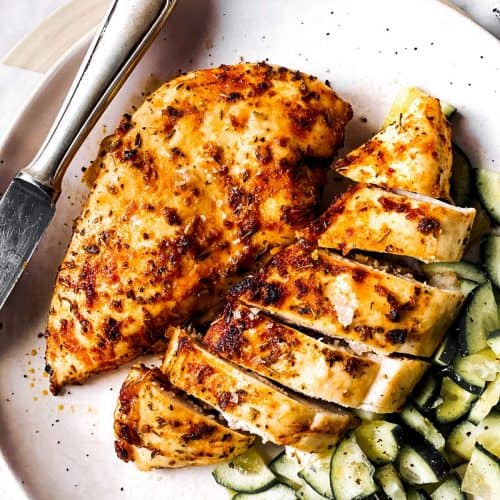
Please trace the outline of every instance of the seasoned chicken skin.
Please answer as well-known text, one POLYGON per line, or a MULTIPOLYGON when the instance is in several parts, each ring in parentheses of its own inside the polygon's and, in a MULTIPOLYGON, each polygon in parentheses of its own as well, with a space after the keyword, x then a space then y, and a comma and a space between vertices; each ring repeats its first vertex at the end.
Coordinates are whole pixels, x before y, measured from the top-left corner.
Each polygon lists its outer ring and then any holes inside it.
POLYGON ((324 405, 289 394, 264 379, 250 373, 208 352, 187 332, 177 327, 170 327, 168 334, 170 340, 162 368, 171 383, 219 411, 232 427, 239 429, 246 430, 278 445, 282 445, 308 452, 321 452, 331 449, 345 431, 357 424, 357 418, 345 411, 333 405, 324 405))
POLYGON ((232 296, 248 305, 263 309, 288 323, 312 329, 322 334, 347 340, 361 350, 377 352, 383 354, 402 353, 420 356, 431 356, 457 313, 464 297, 460 291, 439 289, 402 276, 392 275, 386 272, 339 256, 301 241, 280 251, 257 273, 244 279, 232 289, 232 296))
POLYGON ((159 369, 149 369, 142 365, 137 365, 132 368, 122 386, 118 403, 115 413, 114 428, 116 437, 115 446, 118 457, 125 461, 132 461, 140 470, 149 470, 155 468, 174 468, 197 465, 208 465, 234 457, 246 451, 253 441, 253 437, 230 429, 216 416, 205 410, 198 404, 188 399, 186 395, 171 385, 159 369))
POLYGON ((409 256, 424 262, 461 260, 475 217, 475 209, 456 207, 425 196, 402 191, 392 192, 373 185, 357 184, 341 195, 310 227, 306 234, 312 241, 317 240, 320 247, 336 249, 346 255, 353 249, 409 256))
POLYGON ((347 406, 381 413, 397 411, 428 367, 428 363, 411 358, 379 356, 374 354, 358 354, 341 342, 325 343, 311 336, 276 321, 255 308, 250 308, 238 302, 227 306, 219 319, 213 322, 203 339, 203 343, 211 352, 307 396, 347 406))
POLYGON ((82 381, 94 373, 117 366, 147 351, 159 351, 165 348, 165 325, 178 324, 222 301, 225 290, 240 270, 253 269, 257 258, 270 248, 294 241, 294 231, 310 222, 316 214, 327 164, 343 142, 344 129, 352 114, 351 108, 328 87, 312 76, 260 63, 229 66, 193 72, 166 83, 150 96, 132 117, 126 115, 111 140, 102 162, 102 167, 75 227, 73 237, 59 272, 48 318, 46 362, 53 392, 57 392, 64 384, 82 381))
POLYGON ((383 129, 364 144, 337 161, 333 166, 337 172, 356 181, 380 185, 389 188, 401 189, 445 200, 450 200, 450 182, 452 162, 451 135, 450 126, 441 110, 439 100, 426 94, 415 88, 405 89, 395 102, 383 129))

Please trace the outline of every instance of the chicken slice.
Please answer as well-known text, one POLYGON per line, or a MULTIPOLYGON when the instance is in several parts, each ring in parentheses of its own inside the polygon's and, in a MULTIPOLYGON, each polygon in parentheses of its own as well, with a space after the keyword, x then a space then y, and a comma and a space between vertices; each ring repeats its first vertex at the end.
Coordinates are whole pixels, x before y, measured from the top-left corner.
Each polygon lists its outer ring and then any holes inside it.
POLYGON ((322 334, 348 340, 360 351, 374 351, 382 354, 401 353, 419 356, 431 356, 453 320, 463 300, 461 291, 435 288, 404 276, 393 275, 381 270, 342 257, 302 241, 279 251, 257 274, 246 278, 233 288, 231 295, 250 306, 258 307, 289 323, 312 329, 322 334))
POLYGON ((450 126, 441 110, 439 100, 426 94, 415 88, 405 89, 395 102, 383 129, 364 144, 337 161, 334 165, 335 171, 356 181, 380 185, 389 188, 401 189, 445 200, 450 200, 450 182, 452 161, 451 134, 450 126))
POLYGON ((171 383, 219 411, 231 426, 260 436, 263 440, 309 452, 321 452, 331 449, 345 432, 357 424, 357 418, 348 412, 333 405, 320 404, 286 392, 266 380, 208 352, 187 331, 171 326, 167 334, 170 339, 162 368, 171 383))
POLYGON ((328 163, 343 142, 344 129, 352 114, 350 107, 327 86, 311 76, 260 63, 229 66, 193 72, 166 83, 150 96, 132 117, 126 116, 111 139, 98 176, 76 225, 71 243, 59 271, 48 320, 46 361, 53 392, 57 392, 64 384, 81 382, 94 373, 117 366, 147 351, 162 351, 165 347, 165 325, 181 323, 221 302, 227 288, 240 270, 253 269, 257 258, 269 249, 293 241, 295 231, 315 218, 328 163))
POLYGON ((121 388, 119 400, 115 413, 114 428, 116 437, 115 446, 118 457, 125 461, 132 461, 140 470, 149 470, 155 468, 174 468, 198 465, 208 465, 232 458, 246 451, 254 441, 252 436, 231 429, 212 411, 208 411, 200 404, 189 399, 187 395, 172 386, 158 368, 149 369, 142 365, 135 365, 130 371, 121 388))
POLYGON ((358 354, 343 342, 326 343, 280 323, 258 310, 239 303, 234 303, 227 306, 220 318, 214 322, 204 336, 203 343, 211 352, 307 396, 346 406, 381 413, 397 412, 429 365, 425 362, 410 358, 381 356, 374 354, 358 354))
POLYGON ((461 259, 473 224, 476 210, 472 208, 461 208, 421 195, 402 191, 392 192, 373 185, 357 184, 352 186, 336 200, 332 204, 306 231, 307 237, 317 241, 320 247, 336 249, 346 255, 353 249, 409 256, 424 262, 443 261, 457 261, 461 259))

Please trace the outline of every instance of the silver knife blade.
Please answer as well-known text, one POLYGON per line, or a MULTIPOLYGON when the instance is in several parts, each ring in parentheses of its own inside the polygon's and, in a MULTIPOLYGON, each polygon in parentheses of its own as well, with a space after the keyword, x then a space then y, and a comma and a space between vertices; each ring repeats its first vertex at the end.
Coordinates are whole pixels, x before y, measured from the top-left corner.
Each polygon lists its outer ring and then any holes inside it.
POLYGON ((55 208, 50 195, 37 185, 16 177, 10 184, 0 200, 0 309, 1 309, 37 246, 46 228, 52 219, 55 208))

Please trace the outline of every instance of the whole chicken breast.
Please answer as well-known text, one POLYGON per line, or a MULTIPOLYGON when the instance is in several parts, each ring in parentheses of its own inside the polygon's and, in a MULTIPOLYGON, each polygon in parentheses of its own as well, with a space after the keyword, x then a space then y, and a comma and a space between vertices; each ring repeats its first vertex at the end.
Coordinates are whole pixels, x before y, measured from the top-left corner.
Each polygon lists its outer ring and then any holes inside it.
POLYGON ((466 246, 476 213, 475 209, 457 207, 426 196, 402 191, 392 192, 376 186, 361 184, 354 185, 335 200, 332 204, 304 233, 312 240, 317 240, 320 247, 336 249, 346 255, 352 250, 360 250, 408 256, 424 262, 460 260, 466 246))
POLYGON ((172 384, 216 409, 233 428, 243 430, 259 436, 264 440, 308 452, 322 452, 332 449, 344 433, 358 423, 357 418, 348 412, 334 405, 325 405, 290 394, 264 379, 212 354, 205 349, 186 331, 177 327, 171 327, 167 333, 170 340, 161 369, 172 384))
POLYGON ((415 88, 410 88, 404 90, 397 98, 381 131, 365 143, 336 162, 333 166, 337 172, 356 181, 380 185, 389 188, 401 189, 445 200, 450 200, 450 182, 452 162, 451 132, 449 124, 441 109, 439 100, 415 88))
POLYGON ((347 340, 358 350, 383 354, 401 353, 427 357, 433 353, 456 314, 463 300, 463 295, 459 290, 435 288, 407 277, 397 275, 344 258, 303 241, 280 250, 258 273, 244 279, 232 289, 231 295, 248 305, 261 309, 288 323, 312 329, 322 334, 347 340))
POLYGON ((159 351, 165 348, 165 325, 181 323, 217 305, 239 271, 252 269, 260 255, 270 249, 293 241, 295 231, 310 222, 316 216, 326 166, 343 142, 344 129, 352 114, 351 108, 328 87, 314 77, 280 67, 261 63, 226 66, 193 72, 170 81, 149 96, 132 117, 126 115, 108 144, 101 168, 81 215, 75 224, 73 237, 59 271, 48 318, 46 361, 54 394, 65 384, 84 381, 91 374, 117 366, 148 351, 159 351))
POLYGON ((258 310, 239 303, 234 303, 227 306, 220 318, 213 322, 203 339, 203 344, 211 352, 270 379, 299 393, 345 406, 382 413, 398 411, 429 365, 423 361, 411 358, 382 356, 371 353, 357 353, 342 341, 326 343, 277 321, 258 310))
POLYGON ((118 457, 125 461, 132 461, 140 470, 149 470, 155 468, 174 468, 198 465, 208 465, 232 458, 246 451, 253 441, 252 436, 230 429, 219 416, 203 408, 201 404, 190 399, 181 391, 172 386, 158 368, 150 369, 142 365, 132 367, 121 388, 118 404, 115 412, 114 427, 116 437, 115 446, 118 457))

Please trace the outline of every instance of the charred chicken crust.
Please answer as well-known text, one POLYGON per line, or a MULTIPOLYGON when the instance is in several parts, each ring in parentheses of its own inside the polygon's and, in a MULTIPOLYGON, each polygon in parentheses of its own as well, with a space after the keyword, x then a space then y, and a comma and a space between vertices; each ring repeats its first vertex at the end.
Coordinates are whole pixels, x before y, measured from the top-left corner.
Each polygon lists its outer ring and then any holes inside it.
POLYGON ((142 365, 137 365, 132 368, 122 386, 115 414, 114 427, 116 437, 115 446, 118 457, 125 461, 132 461, 141 471, 156 468, 174 468, 198 465, 206 465, 229 459, 242 453, 250 446, 253 440, 252 436, 231 429, 212 411, 207 411, 201 403, 192 401, 181 391, 172 386, 158 368, 149 369, 142 365))
POLYGON ((263 63, 235 65, 197 71, 171 80, 150 95, 133 116, 125 115, 108 146, 100 170, 81 215, 75 224, 73 237, 59 271, 48 318, 46 361, 54 394, 66 383, 80 383, 92 374, 118 366, 148 351, 162 351, 165 347, 164 332, 167 325, 180 324, 195 314, 201 314, 221 302, 226 290, 241 270, 253 269, 257 258, 268 250, 294 241, 294 231, 305 226, 316 216, 327 165, 343 142, 345 125, 352 116, 351 107, 337 96, 335 92, 312 76, 263 63))

